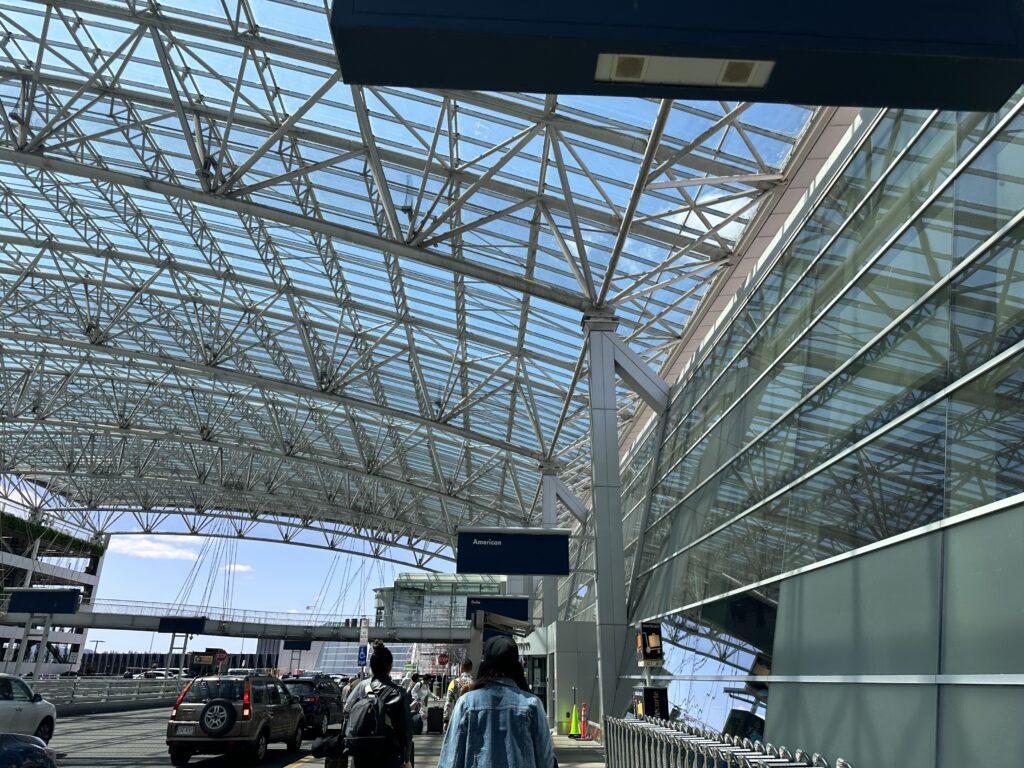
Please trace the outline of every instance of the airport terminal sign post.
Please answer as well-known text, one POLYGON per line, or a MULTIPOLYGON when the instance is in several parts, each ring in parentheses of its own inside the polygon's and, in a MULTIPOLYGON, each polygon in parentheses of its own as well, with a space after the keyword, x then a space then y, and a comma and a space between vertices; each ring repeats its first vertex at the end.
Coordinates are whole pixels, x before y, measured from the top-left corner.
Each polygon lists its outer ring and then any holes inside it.
POLYGON ((635 691, 635 704, 637 713, 656 718, 667 719, 669 713, 667 687, 651 685, 651 675, 650 668, 664 665, 664 650, 662 642, 660 622, 643 622, 636 625, 636 649, 637 665, 644 669, 645 685, 635 691))
POLYGON ((363 667, 367 666, 368 634, 368 619, 364 618, 360 620, 359 652, 358 650, 358 666, 363 667))

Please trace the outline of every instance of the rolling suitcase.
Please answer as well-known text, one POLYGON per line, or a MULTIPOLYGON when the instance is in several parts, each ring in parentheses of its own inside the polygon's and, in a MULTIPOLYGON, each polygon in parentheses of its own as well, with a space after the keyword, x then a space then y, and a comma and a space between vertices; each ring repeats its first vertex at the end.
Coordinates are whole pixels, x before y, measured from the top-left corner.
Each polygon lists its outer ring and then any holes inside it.
POLYGON ((443 709, 439 707, 432 707, 427 709, 427 717, 426 728, 428 733, 435 733, 439 734, 443 732, 443 709))

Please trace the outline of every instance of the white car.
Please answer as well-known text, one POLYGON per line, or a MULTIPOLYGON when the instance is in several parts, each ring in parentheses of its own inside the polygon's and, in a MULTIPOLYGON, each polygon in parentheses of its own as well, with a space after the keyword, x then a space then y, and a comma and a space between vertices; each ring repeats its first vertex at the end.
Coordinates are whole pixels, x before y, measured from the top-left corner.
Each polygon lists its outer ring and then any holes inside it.
POLYGON ((0 732, 33 735, 48 743, 53 734, 56 718, 56 713, 54 705, 43 699, 41 695, 35 693, 18 677, 8 674, 0 673, 0 732))

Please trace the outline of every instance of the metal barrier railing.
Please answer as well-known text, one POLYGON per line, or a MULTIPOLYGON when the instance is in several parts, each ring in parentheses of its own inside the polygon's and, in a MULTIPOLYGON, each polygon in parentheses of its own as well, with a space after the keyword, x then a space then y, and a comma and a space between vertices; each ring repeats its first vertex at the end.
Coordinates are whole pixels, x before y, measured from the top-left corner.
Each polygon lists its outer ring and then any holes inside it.
MULTIPOLYGON (((832 768, 832 764, 820 754, 810 754, 798 749, 794 754, 784 746, 776 747, 768 743, 735 737, 678 723, 648 718, 636 719, 623 719, 607 717, 604 721, 604 736, 607 764, 608 768, 805 768, 811 766, 818 768, 832 768)), ((852 768, 850 763, 838 757, 833 768, 852 768)))
POLYGON ((113 678, 99 679, 76 678, 72 679, 27 681, 35 693, 39 693, 47 700, 56 705, 73 704, 88 704, 106 702, 125 702, 168 699, 176 697, 190 681, 190 678, 148 679, 131 679, 113 678))

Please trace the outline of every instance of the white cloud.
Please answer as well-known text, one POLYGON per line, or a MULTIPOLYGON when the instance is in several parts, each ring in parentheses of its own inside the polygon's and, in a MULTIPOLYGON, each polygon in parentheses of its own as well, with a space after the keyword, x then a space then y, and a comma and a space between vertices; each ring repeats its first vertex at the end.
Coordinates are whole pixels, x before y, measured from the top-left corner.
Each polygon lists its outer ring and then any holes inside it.
POLYGON ((223 570, 228 572, 241 573, 248 573, 253 571, 253 567, 249 565, 233 563, 223 566, 223 570))
POLYGON ((169 537, 142 535, 112 536, 108 551, 133 557, 152 559, 177 560, 196 560, 198 556, 196 551, 175 541, 168 541, 169 537))

